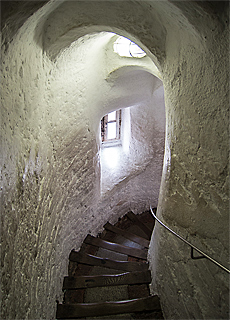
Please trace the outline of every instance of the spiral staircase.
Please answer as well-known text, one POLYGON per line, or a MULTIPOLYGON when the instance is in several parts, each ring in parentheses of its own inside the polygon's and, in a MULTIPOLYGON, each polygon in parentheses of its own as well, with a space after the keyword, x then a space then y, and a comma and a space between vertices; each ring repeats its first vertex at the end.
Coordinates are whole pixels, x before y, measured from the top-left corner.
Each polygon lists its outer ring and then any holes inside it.
POLYGON ((96 237, 87 235, 79 251, 72 250, 69 256, 69 261, 68 276, 64 278, 63 285, 64 296, 62 304, 57 301, 56 319, 163 319, 160 303, 158 296, 150 294, 149 285, 151 282, 151 274, 148 268, 147 255, 149 243, 154 225, 154 219, 150 212, 146 211, 139 215, 129 212, 124 216, 113 226, 108 221, 104 226, 103 232, 96 237))

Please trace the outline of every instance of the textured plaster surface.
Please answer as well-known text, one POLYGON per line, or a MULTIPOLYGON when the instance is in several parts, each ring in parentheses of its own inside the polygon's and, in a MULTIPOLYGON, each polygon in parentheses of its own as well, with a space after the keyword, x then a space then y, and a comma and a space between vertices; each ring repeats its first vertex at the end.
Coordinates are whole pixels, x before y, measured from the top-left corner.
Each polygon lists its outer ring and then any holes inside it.
MULTIPOLYGON (((153 205, 157 203, 160 178, 159 174, 154 196, 145 188, 140 189, 142 169, 145 169, 143 176, 149 175, 151 160, 149 156, 148 166, 142 164, 140 160, 138 167, 128 171, 120 187, 116 186, 110 193, 101 198, 100 189, 100 167, 98 129, 101 117, 107 112, 119 106, 129 106, 146 102, 143 98, 146 93, 151 101, 154 88, 152 81, 146 90, 143 83, 136 94, 136 98, 132 97, 137 87, 136 79, 131 83, 124 83, 125 69, 121 72, 117 70, 127 64, 133 73, 136 68, 143 69, 142 73, 138 71, 146 83, 155 76, 148 73, 156 69, 149 58, 143 59, 143 65, 137 60, 137 66, 126 60, 126 64, 112 51, 110 40, 114 35, 102 34, 93 34, 77 40, 54 63, 42 51, 40 45, 35 40, 36 20, 43 17, 43 11, 32 17, 13 38, 13 42, 7 42, 7 37, 12 35, 9 28, 5 29, 3 51, 2 70, 3 80, 1 84, 4 92, 2 99, 2 150, 1 154, 2 188, 1 235, 2 243, 2 293, 1 318, 6 319, 10 318, 31 319, 39 318, 48 319, 55 317, 55 299, 62 300, 62 278, 67 274, 68 256, 72 248, 78 249, 88 232, 96 235, 107 220, 115 221, 132 208, 136 213, 147 209, 151 200, 153 205), (113 72, 118 71, 118 76, 113 72)), ((163 146, 161 146, 159 170, 162 166, 163 146)), ((165 135, 163 127, 161 138, 165 135)), ((138 160, 129 158, 133 163, 138 160)))
MULTIPOLYGON (((217 3, 185 1, 174 2, 162 1, 107 1, 103 2, 75 1, 50 1, 36 12, 40 5, 37 1, 25 1, 22 6, 5 6, 2 34, 1 133, 1 265, 2 276, 1 319, 55 319, 55 299, 62 299, 61 289, 63 276, 67 274, 68 255, 72 248, 78 249, 87 232, 96 235, 108 219, 112 223, 130 209, 137 213, 147 209, 150 201, 153 205, 157 200, 162 160, 157 151, 162 149, 162 121, 165 115, 151 112, 160 96, 160 87, 153 86, 150 95, 149 85, 136 89, 135 76, 152 83, 153 75, 161 77, 164 86, 166 110, 166 137, 164 162, 158 210, 158 215, 170 226, 183 236, 227 266, 229 254, 228 247, 229 226, 228 159, 229 150, 228 137, 229 94, 228 89, 228 9, 223 1, 217 3), (101 184, 99 122, 103 115, 118 108, 118 104, 131 109, 131 131, 134 137, 130 147, 130 154, 138 155, 126 171, 126 177, 101 197, 101 184), (156 65, 151 65, 147 58, 142 62, 132 63, 113 58, 109 45, 112 36, 97 31, 111 31, 129 37, 144 48, 156 65), (128 73, 133 76, 130 84, 126 81, 128 73), (151 129, 146 129, 145 122, 154 124, 151 129), (148 99, 142 99, 147 93, 148 99), (138 163, 143 158, 144 164, 138 163), (140 139, 145 140, 144 146, 140 139)), ((153 278, 152 291, 159 294, 165 317, 171 319, 228 319, 228 275, 206 260, 190 261, 189 248, 180 243, 157 225, 152 238, 149 257, 153 278)))
MULTIPOLYGON (((196 27, 199 31, 202 42, 197 39, 193 39, 182 30, 175 28, 168 37, 167 48, 167 66, 164 70, 164 79, 167 123, 166 144, 163 174, 158 207, 158 216, 183 237, 227 267, 229 263, 229 175, 228 160, 229 144, 228 137, 229 115, 228 66, 228 38, 227 33, 228 15, 223 16, 221 21, 217 21, 213 16, 199 12, 200 20, 196 27), (174 31, 179 42, 174 43, 169 39, 175 39, 174 31)), ((189 248, 157 224, 152 239, 151 248, 149 254, 152 264, 153 277, 154 281, 152 289, 160 292, 161 300, 165 307, 164 311, 168 318, 175 319, 203 318, 208 319, 229 319, 229 287, 228 274, 206 260, 191 260, 189 248), (171 308, 167 302, 168 298, 174 306, 180 304, 180 308, 171 308), (171 280, 165 280, 166 273, 171 280), (157 240, 159 245, 153 245, 157 240)))

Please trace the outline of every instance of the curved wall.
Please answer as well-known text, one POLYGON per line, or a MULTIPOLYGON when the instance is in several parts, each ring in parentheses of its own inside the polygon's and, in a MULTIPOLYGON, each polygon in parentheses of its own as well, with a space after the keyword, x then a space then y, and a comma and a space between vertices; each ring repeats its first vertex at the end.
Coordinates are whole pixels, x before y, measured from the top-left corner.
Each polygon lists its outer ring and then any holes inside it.
MULTIPOLYGON (((142 164, 117 187, 101 199, 100 192, 100 166, 98 132, 100 118, 118 103, 114 102, 120 92, 119 105, 127 106, 133 103, 146 104, 146 95, 151 103, 152 97, 151 84, 146 89, 135 82, 119 87, 120 79, 124 72, 107 81, 110 74, 124 65, 108 46, 111 35, 104 33, 94 33, 80 38, 53 61, 42 51, 41 44, 36 37, 36 30, 46 14, 45 8, 50 9, 50 3, 32 16, 10 40, 10 20, 3 31, 4 40, 2 68, 3 80, 1 84, 3 89, 2 110, 2 167, 3 185, 1 190, 3 203, 1 216, 2 222, 2 298, 1 315, 3 319, 14 318, 33 319, 37 318, 50 319, 55 317, 55 299, 62 300, 62 278, 67 274, 68 256, 72 248, 78 249, 88 232, 96 235, 108 219, 115 221, 130 209, 138 213, 147 208, 151 199, 154 206, 157 202, 157 195, 153 198, 149 191, 135 187, 143 180, 143 176, 150 175, 151 159, 145 165, 145 171, 142 175, 142 164)), ((141 69, 153 63, 146 57, 143 63, 137 62, 137 67, 141 69)), ((163 145, 158 156, 160 160, 159 169, 162 169, 163 145)), ((148 75, 145 71, 143 81, 148 81, 148 75)), ((17 12, 17 18, 24 13, 25 7, 21 12, 17 12)), ((155 193, 159 192, 159 179, 155 193)), ((165 135, 163 126, 161 139, 165 135)), ((132 65, 129 60, 124 64, 132 65)))
MULTIPOLYGON (((170 227, 186 239, 227 267, 229 263, 229 182, 228 152, 229 89, 227 88, 229 69, 225 67, 228 63, 229 43, 227 26, 229 21, 227 11, 224 4, 212 11, 208 4, 204 12, 199 6, 193 9, 200 13, 195 17, 190 3, 184 6, 181 2, 178 6, 183 9, 190 7, 190 11, 184 12, 187 19, 193 22, 200 37, 192 38, 189 33, 175 25, 168 34, 167 51, 167 59, 163 72, 164 76, 163 81, 165 89, 166 117, 166 142, 163 173, 158 206, 158 216, 170 227)), ((153 291, 160 293, 161 301, 164 306, 165 315, 171 319, 227 319, 229 315, 229 287, 228 274, 207 260, 190 260, 190 248, 157 224, 153 236, 149 254, 154 281, 152 285, 153 291), (158 246, 153 245, 157 240, 158 246)))
MULTIPOLYGON (((225 264, 228 256, 228 111, 228 58, 228 37, 227 32, 228 18, 226 4, 216 6, 210 3, 178 2, 174 4, 166 1, 131 2, 104 2, 98 6, 96 2, 69 2, 51 1, 35 13, 24 23, 28 16, 39 7, 37 2, 33 6, 29 0, 21 8, 16 7, 6 15, 5 26, 2 30, 3 37, 2 56, 2 152, 2 201, 1 226, 2 248, 2 318, 51 319, 55 317, 55 299, 61 300, 62 277, 67 273, 68 254, 74 246, 77 250, 88 231, 95 235, 106 220, 114 221, 121 215, 131 208, 136 212, 146 208, 145 193, 152 190, 134 191, 128 202, 123 200, 134 184, 141 185, 146 177, 151 175, 153 162, 142 172, 116 186, 108 196, 100 201, 100 179, 98 125, 100 118, 111 109, 106 102, 102 107, 102 101, 109 101, 112 86, 105 81, 112 70, 100 69, 106 55, 102 49, 109 40, 95 31, 113 31, 128 36, 147 51, 156 64, 163 79, 166 101, 166 142, 164 167, 160 193, 158 215, 181 234, 225 264), (96 84, 101 84, 102 97, 98 97, 96 84), (97 28, 88 29, 93 23, 97 28), (85 35, 91 30, 94 34, 85 35)), ((149 253, 150 264, 154 279, 152 290, 160 295, 164 313, 167 318, 183 319, 188 318, 228 318, 228 276, 206 261, 191 261, 187 255, 188 248, 178 243, 157 226, 154 233, 149 253)))

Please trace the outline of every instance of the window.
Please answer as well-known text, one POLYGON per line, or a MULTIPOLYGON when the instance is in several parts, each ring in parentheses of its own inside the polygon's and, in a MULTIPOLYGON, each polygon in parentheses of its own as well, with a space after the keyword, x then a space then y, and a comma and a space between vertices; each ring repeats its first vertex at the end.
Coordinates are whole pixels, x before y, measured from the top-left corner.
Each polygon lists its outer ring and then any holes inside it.
POLYGON ((111 112, 103 117, 101 121, 101 134, 102 142, 111 141, 116 141, 120 139, 120 135, 121 119, 121 110, 119 110, 111 112))
POLYGON ((128 57, 141 58, 145 56, 146 56, 146 54, 140 47, 130 40, 124 37, 121 36, 117 38, 118 39, 114 42, 114 46, 113 47, 115 52, 118 54, 123 57, 128 57))

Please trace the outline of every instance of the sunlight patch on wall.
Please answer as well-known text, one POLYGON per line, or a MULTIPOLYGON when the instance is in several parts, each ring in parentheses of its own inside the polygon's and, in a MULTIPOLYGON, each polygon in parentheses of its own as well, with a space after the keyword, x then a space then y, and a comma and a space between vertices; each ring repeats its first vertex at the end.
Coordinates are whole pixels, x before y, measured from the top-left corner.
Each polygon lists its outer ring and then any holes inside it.
POLYGON ((119 149, 116 147, 108 147, 103 150, 103 155, 104 161, 107 167, 112 168, 114 168, 118 166, 119 162, 119 149))

